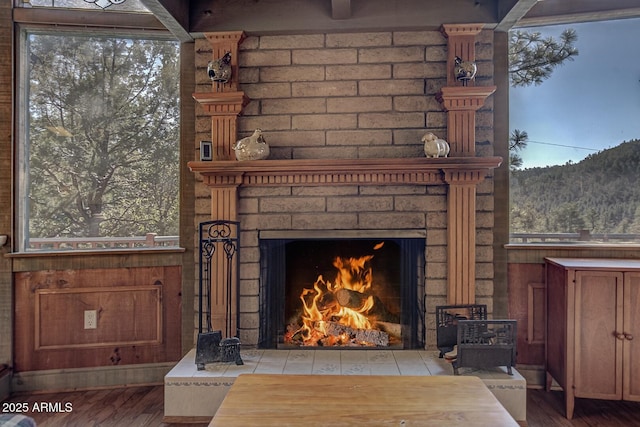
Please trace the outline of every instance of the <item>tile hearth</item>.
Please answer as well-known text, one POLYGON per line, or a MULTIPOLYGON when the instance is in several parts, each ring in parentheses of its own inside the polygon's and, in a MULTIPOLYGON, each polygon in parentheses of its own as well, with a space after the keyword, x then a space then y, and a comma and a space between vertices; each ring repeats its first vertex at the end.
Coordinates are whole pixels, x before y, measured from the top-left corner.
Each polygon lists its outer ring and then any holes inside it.
MULTIPOLYGON (((343 375, 452 375, 453 371, 451 365, 438 357, 438 351, 411 350, 276 350, 246 349, 241 352, 244 365, 239 366, 232 363, 215 363, 207 365, 206 370, 198 371, 195 364, 195 350, 191 350, 165 377, 165 420, 172 422, 183 420, 204 420, 212 418, 237 376, 244 373, 343 375)), ((479 377, 502 404, 517 421, 526 421, 526 380, 514 369, 514 376, 509 376, 503 366, 490 369, 460 368, 461 375, 471 375, 479 377)))

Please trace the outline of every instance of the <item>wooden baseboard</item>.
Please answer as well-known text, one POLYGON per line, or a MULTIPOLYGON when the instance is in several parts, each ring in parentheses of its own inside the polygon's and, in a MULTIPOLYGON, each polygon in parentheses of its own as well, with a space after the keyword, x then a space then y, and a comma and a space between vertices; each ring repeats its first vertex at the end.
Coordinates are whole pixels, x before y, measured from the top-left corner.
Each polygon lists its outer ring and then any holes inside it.
POLYGON ((34 371, 14 373, 11 383, 11 393, 57 392, 120 387, 132 385, 140 386, 145 385, 163 385, 165 375, 174 367, 177 362, 163 362, 165 363, 101 367, 34 371))
POLYGON ((544 366, 538 365, 524 365, 518 364, 516 367, 518 371, 525 379, 527 384, 527 388, 543 388, 545 385, 545 371, 544 366))
POLYGON ((203 417, 199 416, 195 417, 170 416, 169 416, 163 416, 163 423, 172 424, 196 424, 209 423, 212 419, 212 417, 203 417))
POLYGON ((9 397, 11 393, 11 373, 10 369, 5 369, 0 372, 0 401, 2 401, 9 397))

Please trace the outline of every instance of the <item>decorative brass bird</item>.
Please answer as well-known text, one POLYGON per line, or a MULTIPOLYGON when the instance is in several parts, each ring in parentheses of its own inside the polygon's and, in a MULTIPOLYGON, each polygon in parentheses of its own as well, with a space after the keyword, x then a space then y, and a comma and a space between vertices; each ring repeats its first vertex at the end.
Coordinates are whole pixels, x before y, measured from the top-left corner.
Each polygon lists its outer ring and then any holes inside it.
POLYGON ((230 79, 232 74, 231 59, 231 53, 227 52, 224 56, 216 60, 209 61, 208 66, 208 75, 211 80, 215 82, 223 83, 227 83, 230 79))
POLYGON ((474 78, 477 72, 477 67, 475 63, 470 61, 463 61, 460 57, 456 56, 454 59, 454 74, 457 80, 462 81, 463 86, 467 86, 468 82, 474 78))

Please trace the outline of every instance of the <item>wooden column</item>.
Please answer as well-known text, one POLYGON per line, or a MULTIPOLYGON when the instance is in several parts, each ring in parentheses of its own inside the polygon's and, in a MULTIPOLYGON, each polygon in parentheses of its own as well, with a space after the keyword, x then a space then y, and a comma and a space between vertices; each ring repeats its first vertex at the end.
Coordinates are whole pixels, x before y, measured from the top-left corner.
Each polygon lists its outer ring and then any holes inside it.
POLYGON ((237 139, 237 129, 236 125, 237 117, 249 100, 238 88, 237 76, 238 72, 238 47, 245 37, 242 31, 228 32, 204 33, 206 38, 212 46, 212 60, 219 59, 227 53, 231 53, 231 63, 232 75, 228 82, 224 83, 212 81, 212 92, 194 93, 193 96, 211 117, 212 123, 211 137, 213 145, 213 160, 236 160, 232 148, 237 139))
MULTIPOLYGON (((232 284, 231 295, 227 294, 227 283, 228 277, 237 278, 239 273, 235 263, 228 264, 225 252, 219 248, 213 256, 212 262, 216 267, 212 269, 210 297, 211 301, 211 324, 213 330, 221 330, 226 337, 227 319, 231 320, 229 327, 232 337, 238 329, 236 310, 238 297, 235 284, 232 284), (231 315, 227 311, 229 299, 231 302, 231 315)), ((228 219, 235 220, 237 216, 237 197, 238 188, 242 183, 242 174, 228 173, 230 174, 203 176, 205 184, 211 188, 211 205, 212 219, 228 219)), ((238 238, 235 234, 228 237, 238 238)))
POLYGON ((237 189, 242 183, 242 173, 228 173, 223 175, 219 175, 203 176, 205 184, 211 188, 211 218, 217 220, 221 219, 235 221, 237 220, 237 189))
MULTIPOLYGON (((249 100, 238 88, 237 74, 238 70, 238 47, 244 38, 244 32, 223 32, 219 33, 206 33, 205 36, 212 47, 212 60, 218 59, 231 52, 232 77, 227 83, 212 82, 212 92, 194 93, 193 97, 211 117, 211 136, 213 155, 213 161, 235 160, 235 154, 232 148, 237 140, 237 118, 249 100)), ((241 175, 225 174, 204 177, 204 183, 211 188, 211 219, 237 221, 237 210, 238 188, 241 183, 241 175)), ((227 301, 233 299, 231 306, 233 312, 230 317, 232 320, 231 331, 237 331, 236 318, 236 294, 227 295, 226 284, 226 259, 223 251, 217 251, 212 262, 225 267, 217 269, 217 277, 212 277, 211 304, 212 329, 226 331, 227 301)), ((233 263, 231 277, 236 278, 239 273, 233 263)), ((232 286, 232 293, 237 290, 232 286)))
MULTIPOLYGON (((476 111, 483 106, 486 99, 496 90, 496 86, 475 86, 475 80, 468 81, 465 87, 457 80, 454 73, 455 64, 454 60, 456 56, 465 61, 475 62, 475 39, 482 29, 482 24, 443 25, 442 32, 448 39, 447 86, 442 88, 437 98, 447 113, 447 140, 451 147, 450 157, 476 157, 475 143, 476 111)), ((484 173, 466 170, 451 170, 446 172, 444 180, 449 184, 448 201, 448 304, 466 304, 475 303, 476 223, 476 186, 484 177, 484 173)))
POLYGON ((476 185, 483 180, 485 175, 485 171, 447 171, 444 178, 449 185, 448 202, 448 246, 447 250, 448 264, 448 304, 471 304, 475 302, 475 284, 476 224, 476 185))
POLYGON ((238 115, 242 112, 243 107, 247 104, 248 99, 243 92, 231 92, 221 93, 214 92, 210 93, 194 93, 193 97, 197 100, 207 113, 211 114, 211 138, 213 145, 213 161, 228 160, 235 160, 235 154, 232 148, 237 140, 237 128, 236 124, 238 115))

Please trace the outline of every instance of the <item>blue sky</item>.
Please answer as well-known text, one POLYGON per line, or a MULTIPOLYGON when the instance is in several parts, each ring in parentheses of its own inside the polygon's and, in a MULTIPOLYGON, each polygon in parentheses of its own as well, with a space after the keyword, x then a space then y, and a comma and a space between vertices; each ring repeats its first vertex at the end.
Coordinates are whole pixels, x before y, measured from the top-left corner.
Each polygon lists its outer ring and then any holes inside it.
POLYGON ((611 21, 531 28, 524 30, 541 32, 543 36, 558 37, 564 28, 573 28, 577 31, 578 39, 575 45, 579 51, 579 56, 555 69, 551 77, 538 86, 510 89, 510 131, 517 129, 528 132, 529 140, 527 148, 521 152, 524 168, 579 162, 588 155, 632 139, 640 139, 640 18, 611 21))

